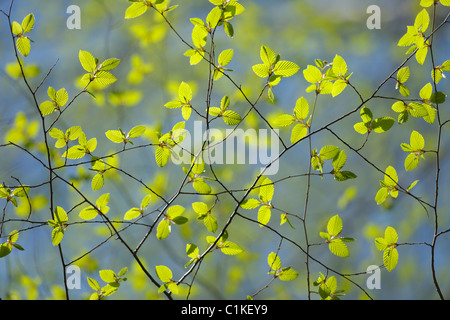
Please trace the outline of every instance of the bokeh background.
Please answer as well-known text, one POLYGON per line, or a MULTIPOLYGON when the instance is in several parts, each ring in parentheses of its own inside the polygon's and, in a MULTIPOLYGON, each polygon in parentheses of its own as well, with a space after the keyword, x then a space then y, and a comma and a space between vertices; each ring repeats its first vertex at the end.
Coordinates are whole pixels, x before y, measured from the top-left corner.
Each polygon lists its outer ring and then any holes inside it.
MULTIPOLYGON (((112 72, 119 80, 106 89, 96 92, 97 100, 83 94, 58 122, 58 129, 80 124, 88 138, 96 137, 98 141, 97 155, 104 155, 121 149, 105 138, 104 131, 119 128, 127 130, 136 125, 147 125, 149 129, 138 143, 143 144, 155 141, 154 131, 167 132, 182 119, 180 110, 170 110, 162 106, 175 97, 180 81, 188 82, 194 90, 193 106, 202 111, 205 107, 208 65, 204 62, 192 67, 183 53, 188 49, 152 10, 137 19, 125 20, 124 13, 130 3, 126 1, 60 1, 16 0, 13 9, 13 20, 20 21, 31 11, 36 17, 31 53, 24 61, 36 75, 29 80, 34 87, 57 61, 56 66, 38 94, 39 102, 46 100, 46 87, 66 88, 70 99, 81 90, 78 80, 83 72, 78 60, 78 50, 87 50, 102 60, 112 57, 121 59, 120 66, 112 72), (68 5, 78 5, 81 9, 81 30, 69 30, 66 26, 68 5)), ((405 49, 395 46, 421 8, 418 1, 315 0, 295 1, 240 0, 246 11, 232 20, 236 35, 231 39, 220 29, 215 35, 216 51, 234 48, 234 57, 230 65, 232 77, 254 101, 265 83, 252 72, 251 66, 259 62, 259 47, 264 44, 302 68, 295 76, 284 79, 274 90, 277 102, 271 103, 265 94, 257 108, 269 119, 280 113, 291 113, 297 99, 304 96, 312 106, 314 95, 304 91, 308 85, 301 72, 317 58, 331 61, 336 54, 343 56, 353 74, 351 80, 365 99, 406 58, 405 49), (369 30, 366 26, 368 5, 377 4, 381 10, 381 30, 369 30)), ((359 179, 337 182, 329 176, 312 178, 311 195, 308 213, 308 235, 311 243, 322 242, 318 232, 325 231, 327 219, 338 213, 344 222, 343 235, 356 238, 356 242, 349 243, 350 257, 344 259, 333 256, 325 245, 312 247, 311 254, 330 267, 344 273, 362 273, 370 265, 382 265, 382 253, 375 248, 374 239, 383 235, 386 226, 396 227, 400 242, 432 242, 434 221, 415 200, 402 194, 394 201, 378 207, 374 200, 382 175, 349 150, 331 135, 324 131, 312 138, 313 149, 332 144, 345 149, 348 159, 345 168, 357 174, 359 179)), ((274 232, 237 217, 229 228, 230 238, 244 249, 246 253, 228 257, 216 251, 205 259, 192 289, 191 299, 242 299, 264 287, 270 280, 266 258, 269 253, 277 250, 280 240, 274 232)), ((51 227, 43 226, 21 232, 19 242, 25 249, 0 260, 0 298, 46 299, 63 297, 62 276, 58 251, 50 242, 51 227)), ((435 149, 437 128, 421 119, 411 118, 404 126, 396 124, 386 134, 372 134, 361 153, 383 170, 389 165, 396 167, 402 186, 420 180, 413 193, 429 202, 434 200, 435 156, 428 153, 415 171, 405 172, 403 163, 406 156, 399 143, 408 142, 412 129, 424 135, 426 150, 435 149)), ((42 131, 31 97, 22 80, 12 75, 10 63, 15 61, 6 17, 0 15, 0 133, 3 144, 20 111, 26 118, 24 139, 17 143, 28 146, 40 159, 46 159, 34 142, 42 140, 42 131)), ((156 264, 171 267, 176 280, 186 271, 185 245, 189 242, 197 244, 202 251, 207 248, 205 237, 210 234, 197 219, 190 205, 194 201, 212 202, 213 197, 192 195, 192 186, 186 186, 175 203, 187 207, 188 224, 173 227, 171 236, 160 242, 152 235, 139 253, 152 272, 156 264)), ((70 290, 71 299, 85 299, 92 292, 85 279, 89 276, 100 280, 97 270, 129 268, 128 279, 111 299, 154 299, 163 297, 138 269, 129 253, 119 241, 111 239, 76 264, 81 268, 82 284, 81 290, 70 290)), ((430 272, 430 250, 426 245, 399 246, 399 264, 393 272, 381 271, 381 290, 368 290, 374 299, 437 299, 430 272)), ((93 201, 102 193, 111 192, 109 218, 120 220, 128 209, 138 205, 145 193, 141 185, 119 173, 106 174, 105 188, 93 193, 89 182, 93 174, 87 165, 68 168, 61 173, 79 186, 93 201)), ((143 148, 120 154, 119 167, 137 177, 168 198, 176 192, 184 176, 180 166, 169 164, 161 169, 155 164, 153 148, 143 148)), ((45 182, 49 174, 34 160, 18 148, 4 147, 0 149, 0 183, 16 185, 15 176, 24 184, 33 185, 45 182)), ((279 253, 284 266, 291 266, 299 272, 299 277, 293 282, 276 281, 254 298, 261 299, 306 299, 305 255, 285 240, 279 253)), ((62 244, 65 260, 71 261, 100 243, 109 233, 102 224, 74 224, 68 228, 62 244)), ((180 35, 189 42, 193 25, 188 18, 197 17, 204 19, 213 6, 206 0, 171 1, 180 7, 166 15, 180 35)), ((314 121, 316 129, 359 105, 359 97, 348 87, 344 93, 335 98, 319 96, 314 121)), ((302 216, 306 182, 305 177, 288 179, 275 185, 274 206, 302 216)), ((442 136, 439 217, 442 230, 450 225, 448 125, 442 136)), ((228 188, 241 189, 250 185, 260 166, 238 165, 218 165, 216 171, 228 188)), ((306 141, 290 151, 281 159, 279 172, 270 178, 275 180, 291 175, 306 173, 308 166, 308 146, 306 141)), ((439 238, 436 253, 437 276, 445 296, 450 298, 450 283, 448 279, 450 233, 439 238)), ((223 78, 215 83, 212 101, 218 106, 223 95, 231 96, 232 109, 243 115, 249 107, 229 81, 223 78)), ((425 84, 432 81, 430 57, 421 67, 413 58, 409 63, 411 78, 408 85, 414 98, 425 84)), ((30 221, 39 222, 49 219, 49 187, 45 185, 30 192, 33 208, 30 221)), ((331 128, 356 149, 366 138, 353 130, 353 124, 361 120, 357 112, 331 128)), ((273 211, 270 226, 304 246, 303 228, 297 219, 291 218, 294 230, 286 224, 279 226, 280 211, 273 211)), ((18 208, 7 205, 6 218, 20 220, 4 226, 9 230, 26 228, 34 225, 24 221, 29 211, 27 203, 21 201, 18 208)), ((447 60, 450 47, 448 30, 444 29, 435 36, 435 60, 438 65, 447 60)), ((68 210, 80 201, 65 185, 56 182, 55 203, 68 210)), ((220 198, 214 212, 221 228, 235 205, 228 195, 220 198)), ((391 110, 392 100, 375 99, 368 104, 376 117, 398 115, 391 110)), ((133 226, 122 235, 134 248, 146 232, 146 227, 133 226)), ((345 290, 345 299, 365 298, 362 292, 338 276, 338 287, 345 290)), ((267 128, 253 112, 242 124, 242 128, 267 128)), ((378 94, 400 98, 391 79, 378 94)), ((310 267, 312 281, 327 270, 312 262, 310 267)), ((439 24, 449 9, 439 5, 436 20, 439 24)), ((367 274, 351 277, 365 288, 367 274)), ((442 119, 449 119, 448 103, 441 105, 442 119)), ((442 91, 448 91, 448 80, 444 79, 437 86, 442 91)), ((162 203, 154 197, 149 210, 160 208, 162 203)), ((256 211, 241 210, 244 215, 256 219, 256 211)), ((77 216, 78 207, 69 218, 70 222, 80 221, 77 216)), ((280 130, 282 137, 288 142, 290 130, 280 130)), ((186 124, 188 131, 196 117, 195 113, 186 124)), ((9 0, 0 4, 2 10, 8 10, 9 0)), ((142 221, 151 223, 156 215, 152 214, 142 221)), ((213 184, 215 191, 221 190, 219 184, 213 184)))

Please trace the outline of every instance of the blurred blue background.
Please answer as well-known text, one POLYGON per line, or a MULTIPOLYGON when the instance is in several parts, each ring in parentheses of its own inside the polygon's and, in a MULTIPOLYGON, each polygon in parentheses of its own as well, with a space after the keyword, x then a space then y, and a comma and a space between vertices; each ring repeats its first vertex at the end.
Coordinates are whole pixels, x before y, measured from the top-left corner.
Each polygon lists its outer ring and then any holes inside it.
MULTIPOLYGON (((133 125, 144 124, 165 133, 182 120, 180 111, 163 108, 164 103, 172 100, 181 81, 189 82, 194 89, 193 105, 201 112, 205 107, 208 65, 204 62, 192 67, 183 53, 188 49, 153 11, 133 20, 123 20, 128 1, 14 1, 12 19, 18 21, 32 11, 37 21, 30 36, 34 41, 25 65, 37 65, 41 72, 29 82, 35 87, 52 66, 57 63, 37 95, 39 102, 47 100, 46 87, 66 88, 70 99, 81 90, 76 80, 84 73, 78 61, 78 50, 87 50, 102 60, 111 57, 121 58, 120 66, 112 72, 119 80, 105 90, 96 92, 97 101, 85 94, 80 97, 58 122, 57 128, 66 129, 73 125, 81 125, 88 138, 96 137, 98 141, 97 156, 121 149, 105 138, 105 130, 121 128, 128 131, 133 125), (127 81, 134 54, 140 56, 150 69, 141 83, 127 81), (68 5, 78 5, 81 9, 81 30, 69 30, 66 26, 68 5), (114 98, 126 92, 135 94, 137 100, 119 105, 114 98), (140 25, 148 31, 139 38, 136 33, 140 25)), ((421 8, 418 1, 375 1, 381 10, 381 30, 369 30, 366 25, 368 7, 374 1, 262 1, 240 0, 247 10, 232 20, 236 35, 231 40, 221 29, 215 34, 216 53, 229 48, 234 48, 234 57, 230 65, 232 78, 255 100, 265 82, 253 74, 251 66, 260 62, 259 47, 264 44, 280 54, 282 59, 296 62, 302 68, 295 76, 284 79, 274 90, 276 103, 269 102, 265 95, 257 107, 268 119, 279 113, 291 113, 297 99, 303 95, 312 106, 314 94, 304 92, 308 85, 301 72, 316 59, 331 61, 337 53, 346 59, 351 76, 351 82, 366 99, 406 57, 406 49, 396 45, 421 8)), ((349 244, 351 255, 344 259, 333 256, 325 245, 311 247, 311 255, 333 269, 345 273, 362 273, 370 265, 382 265, 382 254, 375 247, 373 238, 383 236, 386 225, 397 228, 400 243, 432 242, 434 219, 431 209, 428 215, 417 201, 403 194, 387 205, 377 206, 374 198, 383 176, 325 130, 311 138, 313 149, 332 144, 346 150, 348 159, 345 168, 358 175, 358 179, 337 183, 331 176, 313 177, 307 220, 309 243, 319 243, 329 217, 339 213, 344 225, 343 235, 358 239, 349 244), (342 200, 346 190, 353 190, 356 195, 348 204, 342 200)), ((245 248, 245 254, 227 257, 216 251, 206 258, 195 281, 191 297, 195 299, 241 299, 253 294, 270 281, 266 259, 269 253, 277 250, 280 240, 276 234, 238 217, 229 228, 230 239, 245 248)), ((49 226, 44 226, 21 232, 19 242, 25 249, 0 260, 0 298, 12 297, 45 299, 61 297, 62 274, 58 251, 51 243, 49 226)), ((405 172, 403 164, 406 154, 400 147, 401 142, 408 142, 412 129, 424 135, 426 150, 435 150, 437 126, 412 117, 407 123, 394 125, 386 134, 372 134, 361 153, 383 171, 390 164, 397 169, 400 183, 405 186, 416 180, 420 180, 412 192, 432 204, 435 192, 435 155, 428 152, 415 171, 405 172)), ((424 245, 398 247, 400 257, 398 267, 392 272, 381 271, 381 290, 367 290, 374 299, 437 299, 430 271, 430 248, 424 245)), ((186 270, 185 243, 194 242, 202 250, 206 249, 205 237, 210 234, 196 218, 190 204, 194 201, 213 201, 212 197, 191 195, 192 187, 188 185, 175 203, 186 206, 191 223, 180 227, 174 226, 168 239, 157 241, 153 233, 139 253, 152 272, 155 265, 168 265, 178 279, 186 270)), ((86 298, 92 290, 87 285, 86 276, 99 279, 98 270, 129 268, 129 279, 112 298, 141 299, 162 297, 137 268, 131 256, 119 241, 111 239, 93 252, 90 258, 77 262, 82 271, 82 289, 69 291, 72 299, 86 298)), ((5 67, 15 60, 6 17, 0 16, 0 131, 3 138, 14 124, 17 112, 22 111, 30 122, 40 119, 22 80, 11 78, 5 67)), ((170 164, 160 170, 155 163, 153 148, 143 148, 120 154, 120 167, 170 198, 178 189, 184 175, 180 167, 170 164)), ((139 204, 144 194, 141 185, 119 173, 108 177, 102 191, 92 192, 89 178, 76 184, 93 200, 103 193, 112 193, 109 218, 119 220, 128 209, 139 204)), ((48 180, 48 173, 39 163, 17 148, 4 146, 0 150, 0 183, 16 186, 15 176, 24 184, 35 185, 48 180)), ((255 299, 306 299, 305 255, 285 240, 279 252, 283 265, 290 265, 300 273, 298 279, 291 282, 275 281, 255 299)), ((103 241, 108 235, 107 228, 99 224, 74 224, 68 228, 62 244, 65 260, 71 261, 103 241)), ((317 128, 354 109, 361 101, 349 87, 336 98, 326 95, 319 96, 313 126, 317 128)), ((190 42, 192 17, 205 18, 212 6, 207 0, 172 1, 180 7, 166 15, 181 36, 190 42)), ((274 207, 302 216, 306 181, 305 177, 288 179, 275 185, 274 207)), ((443 230, 449 227, 449 126, 445 126, 441 142, 441 165, 439 211, 439 223, 443 230)), ((274 181, 290 175, 306 173, 308 166, 308 146, 306 141, 289 151, 280 161, 280 171, 270 178, 274 181)), ((217 166, 218 174, 230 189, 240 189, 250 185, 259 166, 217 166)), ((438 238, 435 263, 441 289, 447 298, 450 294, 450 284, 447 280, 449 257, 449 233, 438 238)), ((230 82, 223 78, 215 83, 212 101, 217 107, 225 94, 232 98, 231 108, 242 115, 250 108, 230 82)), ((414 58, 409 61, 411 98, 417 98, 421 88, 430 81, 431 61, 428 57, 424 65, 419 65, 414 58)), ((353 124, 360 121, 359 111, 330 128, 356 149, 366 138, 353 130, 353 124)), ((37 202, 30 221, 39 222, 49 220, 48 185, 33 189, 30 195, 37 202)), ((294 218, 290 218, 296 230, 279 225, 279 211, 273 210, 270 226, 304 246, 303 226, 294 218)), ((447 60, 450 47, 448 30, 444 28, 435 36, 434 58, 437 65, 447 60)), ((68 210, 81 201, 63 184, 56 181, 55 204, 68 210)), ((8 219, 23 219, 3 226, 8 230, 27 228, 35 224, 22 221, 28 216, 24 205, 15 210, 9 203, 6 212, 8 219)), ((397 114, 391 110, 393 100, 373 98, 368 105, 375 117, 388 116, 397 119, 397 114)), ((221 228, 234 207, 232 199, 226 196, 219 203, 216 214, 221 228)), ((147 231, 145 227, 134 226, 122 234, 133 248, 147 231)), ((363 292, 338 276, 338 287, 346 290, 347 299, 364 298, 363 292)), ((389 80, 377 95, 402 98, 395 90, 395 81, 389 80)), ((312 281, 327 270, 311 261, 310 269, 312 281)), ((250 117, 243 124, 243 128, 267 126, 260 120, 250 117)), ((80 173, 79 166, 60 171, 68 179, 80 173)), ((447 15, 449 9, 439 5, 436 17, 437 24, 447 15)), ((447 102, 439 107, 444 122, 450 115, 447 102)), ((351 277, 365 289, 367 274, 351 277)), ((439 91, 448 92, 448 80, 444 78, 438 85, 439 91)), ((281 136, 288 142, 290 130, 281 128, 281 136)), ((240 210, 248 217, 256 219, 256 211, 240 210)), ((139 138, 141 144, 152 142, 152 135, 139 138)), ((148 211, 160 208, 162 203, 155 200, 148 211)), ((69 222, 78 221, 77 208, 69 218, 69 222)), ((45 161, 45 156, 34 147, 32 152, 45 161)), ((1 9, 7 11, 10 1, 2 1, 1 9)), ((151 213, 143 222, 151 223, 156 215, 151 213)), ((185 127, 191 130, 195 113, 185 127)), ((35 140, 43 139, 40 127, 35 140)), ((82 173, 92 175, 87 165, 82 173)))

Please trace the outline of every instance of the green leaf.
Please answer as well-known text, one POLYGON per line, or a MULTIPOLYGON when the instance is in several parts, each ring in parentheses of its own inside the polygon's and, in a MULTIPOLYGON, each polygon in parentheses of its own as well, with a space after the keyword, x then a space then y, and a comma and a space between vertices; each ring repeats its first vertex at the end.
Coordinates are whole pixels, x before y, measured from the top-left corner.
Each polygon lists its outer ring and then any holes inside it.
POLYGON ((149 206, 150 202, 152 197, 151 194, 147 194, 147 196, 146 194, 142 200, 140 205, 141 209, 144 209, 149 206))
POLYGON ((68 94, 65 88, 62 88, 56 92, 54 100, 58 106, 63 106, 67 103, 68 99, 68 94))
POLYGON ((406 158, 404 163, 405 169, 406 171, 410 171, 415 169, 417 166, 419 162, 419 157, 414 153, 410 153, 406 158))
POLYGON ((427 29, 429 25, 430 20, 429 15, 426 9, 424 9, 418 13, 415 19, 414 26, 417 30, 421 32, 425 32, 427 29))
POLYGON ((192 108, 190 106, 186 105, 184 107, 183 105, 181 112, 182 110, 182 116, 184 120, 189 120, 190 116, 192 112, 192 108))
POLYGON ((428 7, 434 4, 435 3, 434 0, 421 0, 420 5, 423 7, 428 7))
POLYGON ((330 241, 331 239, 331 238, 330 234, 329 234, 325 232, 320 232, 319 234, 321 238, 326 239, 324 240, 330 241))
POLYGON ((257 65, 253 65, 252 68, 253 72, 259 77, 264 78, 268 77, 270 74, 270 67, 264 64, 255 64, 257 65))
POLYGON ((243 201, 240 206, 244 209, 254 209, 260 206, 261 204, 261 202, 259 200, 251 198, 243 201))
POLYGON ((204 178, 197 178, 193 183, 193 187, 198 193, 203 194, 207 194, 211 193, 211 187, 202 179, 204 178))
POLYGON ((138 208, 131 208, 126 212, 124 216, 124 220, 131 220, 135 219, 141 215, 141 210, 138 208))
POLYGON ((305 78, 306 81, 314 84, 320 82, 322 79, 322 73, 317 67, 310 65, 308 65, 306 69, 303 70, 303 74, 305 78))
POLYGON ((439 104, 443 104, 444 103, 446 99, 446 95, 442 92, 438 91, 439 92, 434 92, 430 97, 430 101, 433 103, 439 104))
POLYGON ((30 52, 31 46, 30 40, 26 37, 18 37, 16 41, 18 51, 24 56, 28 56, 30 52))
POLYGON ((22 33, 26 33, 31 31, 33 29, 35 21, 34 15, 31 13, 32 14, 28 14, 23 20, 21 25, 22 31, 22 33))
POLYGON ((12 249, 12 245, 9 243, 2 243, 4 244, 0 244, 0 258, 4 257, 11 253, 12 249))
POLYGON ((173 205, 167 209, 167 214, 170 220, 183 214, 185 210, 185 209, 183 206, 179 205, 173 205))
POLYGON ((354 125, 354 130, 358 133, 362 134, 366 134, 368 132, 368 128, 364 122, 359 122, 354 125))
POLYGON ((111 295, 115 293, 120 285, 120 284, 116 282, 111 282, 113 283, 109 283, 103 287, 101 289, 103 297, 106 297, 111 295))
POLYGON ((406 110, 406 107, 409 106, 402 101, 398 101, 394 103, 391 108, 392 108, 393 111, 398 112, 402 112, 406 110))
POLYGON ((339 148, 335 146, 329 145, 328 146, 324 146, 320 151, 319 154, 322 159, 327 160, 332 159, 337 156, 339 152, 339 148))
POLYGON ((430 99, 431 96, 433 92, 433 87, 431 83, 428 83, 421 89, 419 94, 422 99, 430 99))
POLYGON ((155 159, 158 166, 160 167, 164 167, 167 163, 171 155, 171 150, 166 147, 157 147, 155 155, 155 159))
POLYGON ((271 215, 271 210, 269 206, 264 205, 260 207, 258 211, 258 221, 261 227, 265 225, 270 221, 271 215))
POLYGON ((295 122, 296 118, 294 116, 287 114, 283 114, 278 116, 273 120, 274 125, 277 127, 283 127, 288 126, 295 122))
POLYGON ((174 294, 176 295, 179 294, 179 289, 178 285, 174 282, 169 282, 167 286, 170 291, 174 294))
POLYGON ((230 99, 227 95, 225 96, 221 99, 220 110, 225 111, 229 107, 230 103, 230 99))
POLYGON ((403 83, 404 83, 409 79, 410 73, 409 67, 404 67, 399 70, 397 74, 397 78, 398 82, 403 83))
POLYGON ((334 97, 340 94, 346 88, 347 84, 346 80, 341 79, 337 79, 333 84, 332 88, 332 92, 331 93, 333 97, 334 97))
POLYGON ((298 272, 293 269, 290 267, 284 267, 278 274, 278 278, 282 281, 291 281, 295 280, 298 276, 298 272))
POLYGON ((415 55, 416 59, 419 64, 423 65, 427 55, 428 51, 428 46, 423 46, 417 50, 415 55))
POLYGON ((170 221, 166 220, 161 220, 163 221, 160 221, 157 227, 157 232, 156 236, 159 241, 168 237, 171 231, 170 221))
POLYGON ((68 217, 67 214, 63 208, 59 206, 57 206, 55 210, 55 221, 59 224, 65 223, 68 221, 68 217))
POLYGON ((410 95, 410 91, 408 87, 403 84, 400 84, 399 86, 399 90, 400 94, 406 97, 408 97, 410 95))
POLYGON ((97 65, 96 61, 92 54, 87 51, 80 50, 79 53, 79 59, 82 66, 85 71, 93 73, 97 66, 97 65))
POLYGON ((239 124, 242 120, 241 116, 235 112, 231 110, 226 110, 223 114, 223 119, 226 124, 231 125, 235 125, 239 124))
POLYGON ((224 24, 224 29, 227 35, 232 38, 234 35, 234 29, 231 23, 227 21, 225 21, 224 24))
POLYGON ((199 250, 197 246, 194 244, 190 244, 190 243, 186 245, 186 252, 187 256, 193 259, 197 258, 199 254, 199 250))
MULTIPOLYGON (((196 48, 202 48, 206 45, 207 39, 208 31, 205 30, 205 28, 195 25, 192 32, 191 36, 193 43, 196 48)), ((200 61, 203 56, 203 52, 198 50, 193 52, 191 51, 188 52, 192 55, 191 56, 199 55, 202 57, 199 57, 195 58, 199 60, 197 63, 200 61)), ((192 63, 192 58, 191 60, 191 65, 192 63)))
POLYGON ((337 76, 342 76, 346 75, 348 71, 346 62, 345 61, 342 57, 336 54, 335 58, 333 60, 332 69, 334 74, 339 75, 337 76))
POLYGON ((8 241, 9 243, 13 243, 17 242, 17 241, 19 237, 19 232, 16 230, 14 230, 10 232, 8 236, 8 241))
POLYGON ((373 118, 373 115, 370 109, 366 107, 363 107, 360 112, 361 119, 362 119, 364 124, 368 124, 372 122, 373 118))
POLYGON ((167 103, 164 105, 166 108, 173 109, 179 108, 183 106, 183 102, 177 100, 175 101, 171 101, 167 103))
POLYGON ((273 72, 276 76, 277 75, 285 77, 289 77, 294 75, 300 69, 298 65, 292 62, 288 61, 278 61, 275 65, 273 72))
POLYGON ((106 71, 115 69, 120 63, 120 60, 115 58, 111 58, 106 60, 101 63, 99 71, 100 70, 106 71))
POLYGON ((144 134, 146 130, 146 127, 144 126, 135 126, 129 131, 128 136, 130 138, 136 138, 144 134))
POLYGON ((390 245, 396 244, 398 240, 398 235, 396 230, 392 227, 388 226, 385 230, 385 237, 384 237, 387 243, 390 245))
POLYGON ((217 231, 218 225, 217 220, 212 214, 208 214, 203 218, 203 222, 206 227, 210 232, 214 233, 217 231))
POLYGON ((260 49, 260 57, 264 64, 265 65, 268 67, 272 66, 275 63, 276 59, 276 55, 271 49, 266 46, 262 45, 260 49))
POLYGON ((338 171, 345 165, 347 158, 346 154, 344 150, 342 150, 334 157, 333 162, 333 166, 334 170, 338 171))
POLYGON ((232 60, 234 52, 233 53, 233 49, 228 49, 223 51, 219 54, 218 61, 218 62, 220 66, 225 66, 230 63, 231 59, 232 60))
POLYGON ((143 14, 147 11, 148 7, 144 1, 139 1, 141 2, 135 2, 129 6, 126 10, 125 15, 125 19, 128 19, 135 18, 143 14))
POLYGON ((395 121, 393 118, 389 117, 381 117, 383 118, 378 118, 373 121, 372 127, 374 132, 378 133, 382 133, 387 131, 392 127, 395 122, 395 121))
POLYGON ((426 104, 421 105, 425 108, 428 114, 428 115, 423 118, 426 121, 431 124, 434 123, 434 122, 436 118, 436 109, 426 104))
POLYGON ((23 32, 22 26, 17 22, 15 21, 13 21, 11 25, 11 29, 13 34, 17 36, 18 35, 22 34, 23 32))
POLYGON ((96 138, 93 138, 88 141, 87 142, 84 146, 86 150, 84 151, 87 153, 91 153, 95 150, 97 146, 97 142, 96 138))
POLYGON ((125 267, 123 268, 119 271, 118 276, 121 277, 123 276, 127 273, 128 269, 129 268, 125 267))
POLYGON ((192 90, 190 86, 185 82, 181 82, 181 83, 178 90, 178 97, 180 101, 187 103, 191 101, 193 96, 192 90))
POLYGON ((87 276, 87 280, 89 285, 92 289, 96 291, 100 291, 101 288, 99 284, 95 279, 88 277, 87 276))
POLYGON ((333 239, 329 244, 329 250, 335 255, 339 257, 348 257, 349 255, 349 251, 347 245, 341 240, 343 239, 333 239))
POLYGON ((84 148, 82 146, 78 145, 77 145, 70 148, 65 152, 63 153, 62 157, 64 157, 70 159, 79 159, 85 156, 86 153, 84 148))
POLYGON ((105 282, 109 283, 111 282, 115 282, 117 277, 113 270, 100 270, 99 273, 100 278, 105 282))
POLYGON ((222 112, 220 108, 216 107, 210 107, 209 110, 208 109, 210 115, 213 116, 217 116, 221 115, 221 111, 222 112))
POLYGON ((222 10, 219 8, 221 7, 214 7, 208 14, 206 18, 206 22, 209 26, 211 28, 216 28, 222 16, 222 10))
POLYGON ((408 193, 419 181, 420 180, 416 180, 408 186, 407 191, 408 193))
POLYGON ((401 145, 402 150, 406 152, 411 152, 415 151, 409 144, 403 143, 401 145))
POLYGON ((298 124, 293 127, 290 140, 292 144, 293 144, 302 139, 308 134, 308 129, 305 125, 301 124, 298 124))
POLYGON ((224 241, 220 246, 221 252, 227 255, 235 255, 239 254, 243 252, 243 249, 238 245, 237 244, 230 241, 224 241))
POLYGON ((96 204, 97 208, 101 210, 103 214, 104 213, 108 213, 103 210, 104 208, 105 210, 108 203, 109 203, 110 195, 109 193, 104 193, 106 194, 103 194, 96 200, 96 204))
POLYGON ((398 253, 397 249, 393 247, 390 247, 386 249, 383 254, 383 262, 386 268, 389 272, 393 270, 396 266, 397 265, 399 256, 398 253))
POLYGON ((162 282, 166 283, 171 282, 173 276, 172 272, 168 267, 161 265, 157 265, 156 267, 155 265, 155 270, 158 277, 162 282))
POLYGON ((334 173, 334 177, 336 181, 345 181, 349 179, 353 179, 357 178, 357 175, 350 171, 339 171, 334 173))
POLYGON ((387 248, 388 244, 384 238, 383 238, 380 237, 375 239, 375 244, 378 250, 383 251, 387 248))
POLYGON ((339 235, 342 230, 343 226, 341 218, 340 219, 339 215, 336 215, 329 219, 327 226, 327 231, 330 235, 334 237, 338 235, 339 235))
POLYGON ((300 97, 296 102, 296 104, 294 110, 295 117, 299 120, 305 119, 308 116, 309 112, 309 105, 307 101, 304 97, 300 97))
POLYGON ((210 211, 209 207, 203 202, 195 202, 191 204, 193 209, 197 214, 202 216, 206 214, 210 211))
POLYGON ((338 298, 334 296, 333 296, 337 289, 337 281, 335 277, 331 276, 325 281, 327 282, 322 282, 320 286, 319 287, 319 294, 322 300, 329 300, 338 298))
POLYGON ((410 139, 410 145, 413 150, 422 150, 424 147, 424 139, 422 135, 418 132, 414 130, 411 134, 410 139))
POLYGON ((417 118, 420 117, 425 117, 428 115, 428 111, 425 106, 427 105, 414 102, 413 102, 409 104, 408 104, 407 108, 409 113, 413 116, 417 118))
POLYGON ((396 171, 392 166, 388 166, 385 171, 384 182, 387 187, 393 187, 397 185, 398 181, 398 176, 396 171))
MULTIPOLYGON (((276 75, 272 74, 269 78, 268 85, 270 90, 272 90, 272 86, 273 87, 279 84, 282 78, 282 76, 280 75, 276 75)), ((269 93, 269 97, 272 102, 274 101, 274 99, 270 97, 270 95, 269 93)), ((273 91, 272 94, 273 96, 273 91)))
POLYGON ((20 197, 25 197, 29 192, 29 190, 30 188, 26 186, 20 186, 13 190, 13 192, 11 193, 13 196, 20 197))
POLYGON ((64 230, 59 227, 57 227, 52 230, 52 243, 55 247, 56 246, 61 243, 62 240, 64 236, 64 230))
POLYGON ((271 201, 273 197, 274 191, 274 186, 272 182, 269 178, 265 178, 261 183, 261 185, 259 193, 259 197, 262 202, 267 203, 271 201))
POLYGON ((81 210, 79 214, 79 217, 84 220, 91 220, 98 216, 98 210, 95 208, 91 206, 81 210))
POLYGON ((271 269, 276 271, 281 269, 281 260, 277 254, 273 252, 271 252, 268 256, 267 260, 268 264, 271 269))
POLYGON ((97 71, 95 75, 94 83, 98 84, 102 86, 106 86, 111 84, 117 81, 116 77, 110 73, 106 71, 97 71))
POLYGON ((245 9, 241 4, 236 1, 227 1, 229 2, 225 2, 226 6, 224 10, 224 18, 225 20, 229 20, 235 16, 240 14, 244 12, 246 10, 245 9))
POLYGON ((109 131, 105 132, 106 137, 111 141, 115 143, 123 143, 125 139, 125 137, 121 131, 119 130, 107 130, 109 131))

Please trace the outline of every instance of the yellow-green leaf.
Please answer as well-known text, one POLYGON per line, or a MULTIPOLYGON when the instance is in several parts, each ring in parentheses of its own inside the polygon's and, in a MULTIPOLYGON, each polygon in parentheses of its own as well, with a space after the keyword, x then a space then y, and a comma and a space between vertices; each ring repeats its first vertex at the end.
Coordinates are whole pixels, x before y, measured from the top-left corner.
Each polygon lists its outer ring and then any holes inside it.
POLYGON ((96 68, 97 66, 96 61, 92 54, 87 51, 80 50, 79 53, 79 59, 82 66, 84 70, 85 70, 88 72, 93 72, 96 68))
POLYGON ((393 247, 390 247, 386 249, 383 254, 383 262, 386 268, 389 272, 393 270, 396 266, 397 265, 399 256, 398 253, 397 249, 393 247))
POLYGON ((329 244, 329 250, 335 255, 339 257, 348 257, 349 255, 349 251, 347 245, 340 239, 333 239, 329 244))
POLYGON ((23 33, 25 33, 30 32, 33 28, 34 27, 35 19, 33 14, 28 14, 23 20, 21 26, 23 33))
POLYGON ((142 2, 135 2, 129 6, 126 10, 125 15, 125 19, 130 19, 135 18, 143 14, 147 11, 148 7, 144 1, 140 1, 142 2))
POLYGON ((269 265, 271 269, 276 271, 281 269, 281 260, 277 254, 273 252, 271 252, 268 256, 267 260, 268 264, 269 265))
POLYGON ((339 215, 336 215, 329 219, 329 220, 327 224, 327 232, 332 236, 337 236, 342 230, 343 226, 341 218, 340 219, 339 215))
POLYGON ((26 37, 18 37, 16 41, 18 51, 25 57, 29 55, 31 47, 30 40, 26 37))

